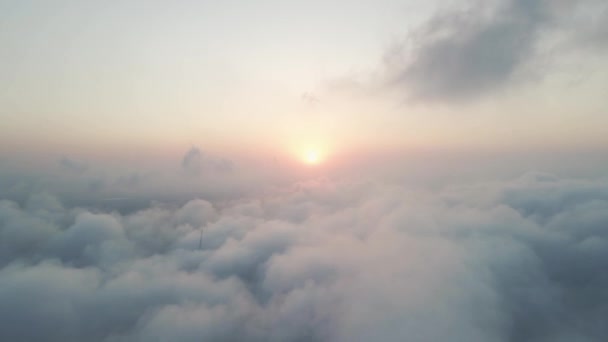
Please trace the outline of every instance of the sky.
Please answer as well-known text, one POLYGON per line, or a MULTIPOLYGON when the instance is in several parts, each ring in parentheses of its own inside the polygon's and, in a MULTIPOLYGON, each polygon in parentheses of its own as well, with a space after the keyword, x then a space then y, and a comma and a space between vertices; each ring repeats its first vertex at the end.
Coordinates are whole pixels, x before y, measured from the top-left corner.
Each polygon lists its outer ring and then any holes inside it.
POLYGON ((608 57, 608 2, 601 0, 377 0, 75 1, 0 0, 0 341, 343 341, 592 342, 607 341, 608 289, 608 57))
POLYGON ((469 150, 488 148, 604 147, 607 143, 605 94, 608 65, 605 61, 606 6, 600 1, 388 1, 265 1, 129 1, 113 2, 89 1, 1 1, 1 102, 3 155, 15 150, 61 154, 86 155, 92 151, 118 157, 126 150, 152 155, 182 152, 192 145, 224 153, 263 153, 295 158, 310 144, 328 154, 355 154, 361 150, 465 148, 469 150))

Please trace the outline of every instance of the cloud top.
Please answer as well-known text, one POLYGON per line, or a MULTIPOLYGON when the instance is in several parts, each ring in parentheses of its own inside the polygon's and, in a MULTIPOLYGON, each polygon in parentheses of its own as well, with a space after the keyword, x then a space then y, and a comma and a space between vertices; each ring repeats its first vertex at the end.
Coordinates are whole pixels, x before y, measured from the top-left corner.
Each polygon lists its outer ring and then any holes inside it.
POLYGON ((271 194, 219 204, 197 199, 176 207, 158 204, 127 214, 64 206, 51 195, 34 195, 24 206, 7 200, 0 202, 0 339, 38 341, 200 341, 389 341, 404 340, 427 341, 449 340, 464 341, 604 341, 608 333, 601 319, 608 308, 604 301, 608 282, 603 275, 608 259, 608 184, 602 181, 569 180, 535 172, 511 181, 445 188, 439 191, 416 191, 399 186, 348 183, 323 180, 296 184, 271 194))

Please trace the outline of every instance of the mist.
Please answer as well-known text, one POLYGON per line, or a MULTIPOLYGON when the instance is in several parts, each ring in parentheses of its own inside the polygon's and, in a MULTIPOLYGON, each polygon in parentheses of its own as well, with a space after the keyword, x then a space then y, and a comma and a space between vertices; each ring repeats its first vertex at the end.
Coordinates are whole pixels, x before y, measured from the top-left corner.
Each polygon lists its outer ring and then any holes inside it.
POLYGON ((0 341, 101 342, 369 342, 605 342, 608 338, 608 119, 606 96, 608 85, 608 1, 596 0, 516 0, 198 1, 0 0, 0 341))
MULTIPOLYGON (((608 243, 605 228, 608 223, 608 180, 604 175, 560 168, 565 176, 537 171, 512 175, 495 171, 489 162, 466 160, 466 169, 445 158, 416 165, 411 158, 398 178, 395 164, 375 162, 374 168, 354 168, 349 172, 317 169, 304 175, 275 170, 271 178, 259 170, 255 187, 241 177, 249 171, 233 160, 231 171, 200 166, 194 175, 176 155, 173 175, 149 169, 96 182, 95 164, 58 157, 54 176, 31 172, 3 177, 4 199, 0 203, 0 339, 16 341, 370 341, 440 341, 601 341, 608 333, 602 320, 606 313, 608 243), (419 171, 408 179, 407 169, 419 171)), ((188 149, 184 155, 203 163, 202 153, 188 149)), ((512 173, 527 165, 524 160, 512 173)))

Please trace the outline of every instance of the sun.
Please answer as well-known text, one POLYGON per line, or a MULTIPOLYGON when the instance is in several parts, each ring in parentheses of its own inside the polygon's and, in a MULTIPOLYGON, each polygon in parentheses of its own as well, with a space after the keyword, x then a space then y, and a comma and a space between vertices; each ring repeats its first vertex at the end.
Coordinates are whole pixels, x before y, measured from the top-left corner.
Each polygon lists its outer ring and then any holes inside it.
POLYGON ((308 164, 311 165, 316 165, 316 164, 320 163, 321 159, 319 154, 317 151, 313 150, 308 150, 305 155, 304 161, 308 164))
POLYGON ((328 148, 324 145, 319 143, 311 144, 302 144, 293 149, 294 161, 302 165, 310 167, 315 167, 320 166, 328 161, 330 156, 328 148))

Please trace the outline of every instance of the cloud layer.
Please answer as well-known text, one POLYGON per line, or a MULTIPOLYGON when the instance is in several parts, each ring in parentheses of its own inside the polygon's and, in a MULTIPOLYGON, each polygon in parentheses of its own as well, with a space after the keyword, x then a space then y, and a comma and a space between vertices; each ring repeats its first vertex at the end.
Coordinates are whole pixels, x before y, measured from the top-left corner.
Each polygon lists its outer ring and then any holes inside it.
POLYGON ((323 179, 301 182, 266 195, 216 204, 198 198, 183 205, 159 204, 128 214, 65 206, 52 195, 33 195, 22 205, 9 201, 0 201, 0 339, 10 341, 380 341, 604 341, 608 335, 603 319, 608 313, 608 279, 604 272, 608 266, 608 183, 601 181, 570 180, 533 172, 511 181, 446 188, 440 191, 415 191, 399 186, 344 183, 323 179))

